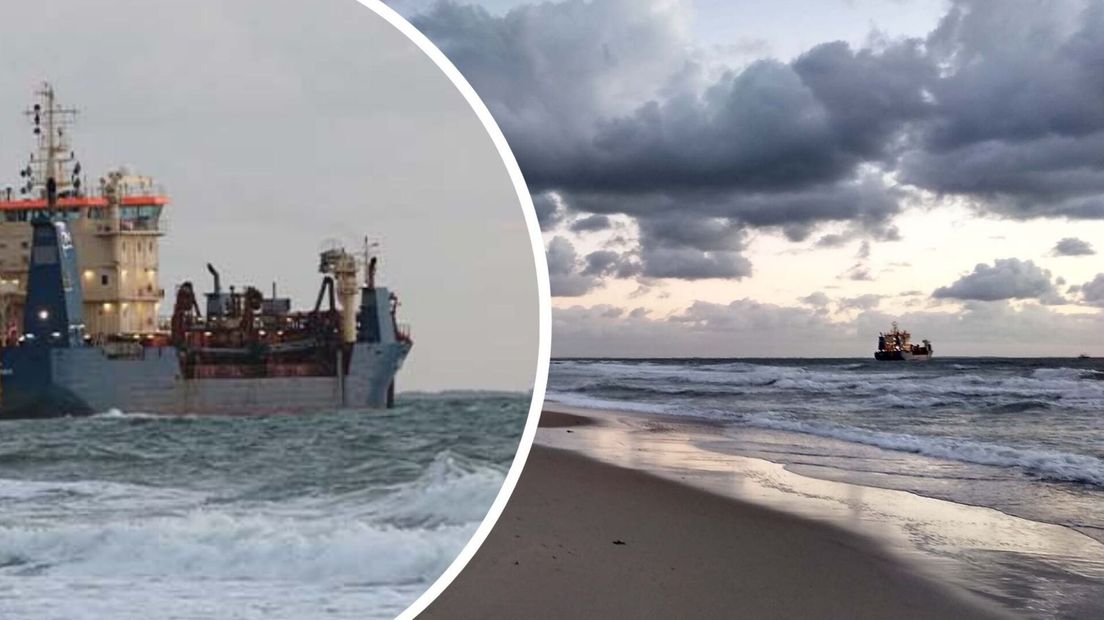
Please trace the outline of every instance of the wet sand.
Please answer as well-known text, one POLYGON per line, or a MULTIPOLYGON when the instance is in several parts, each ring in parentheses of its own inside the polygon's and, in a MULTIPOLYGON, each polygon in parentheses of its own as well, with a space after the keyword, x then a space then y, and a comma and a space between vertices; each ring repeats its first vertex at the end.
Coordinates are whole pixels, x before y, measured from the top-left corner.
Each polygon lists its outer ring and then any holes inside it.
MULTIPOLYGON (((1002 614, 983 599, 925 577, 866 538, 834 526, 702 490, 635 469, 618 467, 538 443, 500 520, 468 566, 420 618, 689 618, 993 618, 1002 614)), ((562 411, 542 415, 542 426, 559 434, 579 434, 603 421, 562 411)), ((657 420, 649 432, 664 432, 663 423, 657 420)))

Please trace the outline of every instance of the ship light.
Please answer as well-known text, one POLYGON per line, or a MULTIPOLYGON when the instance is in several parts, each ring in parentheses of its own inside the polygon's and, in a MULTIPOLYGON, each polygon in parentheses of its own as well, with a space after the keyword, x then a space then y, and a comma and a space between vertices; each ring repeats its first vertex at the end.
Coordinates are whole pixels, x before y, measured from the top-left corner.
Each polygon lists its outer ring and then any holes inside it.
POLYGON ((112 310, 112 304, 109 302, 104 302, 102 307, 104 311, 109 312, 112 310))
POLYGON ((210 337, 212 336, 212 332, 208 331, 205 331, 204 334, 205 337, 210 337))
POLYGON ((89 270, 85 270, 83 275, 86 280, 90 280, 92 279, 94 275, 93 271, 89 270))
POLYGON ((51 333, 51 337, 57 339, 61 337, 61 336, 60 332, 56 332, 56 331, 51 333))
POLYGON ((265 334, 268 333, 264 330, 259 330, 259 335, 263 337, 267 335, 265 334))
POLYGON ((48 310, 43 309, 38 312, 38 318, 43 321, 47 320, 49 318, 49 314, 48 310))

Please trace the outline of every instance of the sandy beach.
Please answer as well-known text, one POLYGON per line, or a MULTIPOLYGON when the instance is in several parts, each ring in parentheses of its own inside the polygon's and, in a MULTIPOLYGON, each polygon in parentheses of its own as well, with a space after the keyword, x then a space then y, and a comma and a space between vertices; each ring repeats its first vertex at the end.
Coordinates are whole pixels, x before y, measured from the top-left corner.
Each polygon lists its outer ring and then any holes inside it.
MULTIPOLYGON (((683 618, 983 618, 1002 617, 1002 612, 979 597, 925 577, 866 538, 840 528, 710 492, 641 471, 603 463, 540 441, 533 449, 513 496, 493 531, 461 575, 420 617, 425 618, 683 618)), ((541 420, 542 434, 555 433, 564 441, 603 421, 566 412, 546 411, 541 420)))

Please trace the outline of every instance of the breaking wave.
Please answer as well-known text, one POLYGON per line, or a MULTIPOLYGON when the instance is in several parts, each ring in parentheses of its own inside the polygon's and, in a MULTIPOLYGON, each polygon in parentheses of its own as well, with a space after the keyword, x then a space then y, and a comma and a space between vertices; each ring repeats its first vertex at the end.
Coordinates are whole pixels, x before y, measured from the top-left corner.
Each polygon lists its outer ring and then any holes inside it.
MULTIPOLYGON (((1072 368, 1038 368, 1026 373, 991 374, 979 366, 956 364, 934 369, 913 366, 899 370, 872 369, 869 364, 827 365, 813 368, 736 362, 705 365, 607 362, 558 362, 552 366, 556 375, 553 394, 560 403, 568 395, 586 394, 598 398, 614 394, 632 399, 630 394, 684 396, 731 396, 780 391, 822 396, 880 398, 890 395, 901 400, 891 406, 930 406, 932 397, 944 403, 965 403, 983 399, 1004 399, 1022 402, 1031 401, 1071 407, 1104 407, 1104 381, 1094 380, 1104 376, 1099 370, 1072 368)), ((982 406, 1008 404, 1001 402, 981 402, 982 406)))
POLYGON ((1104 373, 1093 367, 1071 367, 1060 361, 1047 368, 1045 360, 988 360, 889 365, 871 362, 813 361, 698 361, 671 362, 562 361, 552 364, 549 400, 582 407, 696 417, 773 430, 798 432, 896 451, 965 463, 1017 469, 1039 480, 1080 483, 1104 487, 1104 436, 1099 423, 1104 404, 1104 373))
POLYGON ((1036 448, 1018 448, 967 439, 914 435, 835 426, 810 422, 776 419, 764 416, 747 420, 748 425, 764 429, 797 432, 862 444, 890 450, 955 461, 1001 467, 1016 467, 1043 480, 1078 483, 1104 487, 1104 460, 1090 456, 1036 448))
POLYGON ((446 568, 474 532, 501 485, 505 474, 497 468, 468 462, 444 452, 417 479, 394 487, 372 501, 361 493, 277 503, 225 503, 199 492, 97 481, 55 482, 0 480, 0 501, 18 500, 23 514, 6 514, 0 529, 0 574, 100 578, 137 578, 234 579, 345 584, 406 584, 433 580, 446 568), (87 518, 94 505, 101 506, 101 519, 87 518))

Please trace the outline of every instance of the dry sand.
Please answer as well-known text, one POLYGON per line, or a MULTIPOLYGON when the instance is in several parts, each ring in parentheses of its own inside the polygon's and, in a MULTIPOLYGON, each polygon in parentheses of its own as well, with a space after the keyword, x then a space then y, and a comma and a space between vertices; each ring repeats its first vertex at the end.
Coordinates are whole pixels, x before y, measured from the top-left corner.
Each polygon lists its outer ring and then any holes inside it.
MULTIPOLYGON (((537 445, 533 449, 517 487, 498 523, 466 569, 419 618, 952 618, 999 618, 999 613, 948 587, 921 578, 866 539, 833 527, 700 491, 640 472, 611 466, 571 453, 537 445)), ((566 414, 544 414, 541 425, 560 428, 589 424, 590 420, 566 414)))

